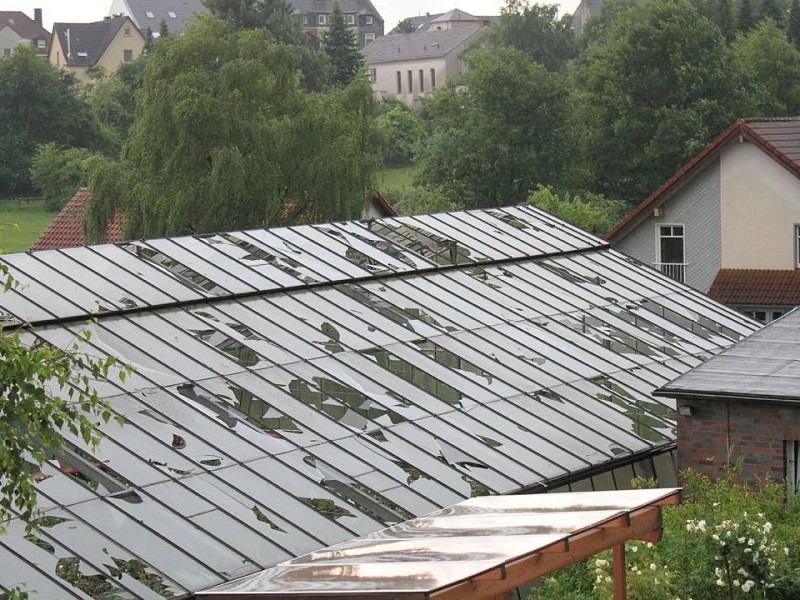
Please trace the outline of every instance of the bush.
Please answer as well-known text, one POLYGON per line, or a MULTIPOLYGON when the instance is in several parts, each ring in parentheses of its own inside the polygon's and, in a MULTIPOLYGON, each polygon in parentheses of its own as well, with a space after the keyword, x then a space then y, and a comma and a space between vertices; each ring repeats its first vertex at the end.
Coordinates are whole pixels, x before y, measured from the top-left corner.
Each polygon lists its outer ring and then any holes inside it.
POLYGON ((624 202, 607 199, 601 195, 586 193, 583 197, 576 195, 571 196, 567 193, 560 197, 556 194, 551 186, 544 186, 540 184, 528 199, 528 203, 539 208, 584 230, 599 235, 604 235, 619 221, 624 217, 628 209, 624 202))
POLYGON ((387 99, 380 104, 380 113, 376 120, 379 129, 384 139, 384 161, 387 166, 402 166, 411 164, 416 157, 420 145, 427 136, 425 125, 420 116, 400 101, 393 99, 387 99))
POLYGON ((88 181, 88 159, 94 155, 89 151, 82 148, 72 148, 62 149, 52 143, 48 143, 39 146, 32 160, 31 173, 31 180, 34 187, 42 195, 49 210, 60 211, 79 188, 87 186, 88 181))

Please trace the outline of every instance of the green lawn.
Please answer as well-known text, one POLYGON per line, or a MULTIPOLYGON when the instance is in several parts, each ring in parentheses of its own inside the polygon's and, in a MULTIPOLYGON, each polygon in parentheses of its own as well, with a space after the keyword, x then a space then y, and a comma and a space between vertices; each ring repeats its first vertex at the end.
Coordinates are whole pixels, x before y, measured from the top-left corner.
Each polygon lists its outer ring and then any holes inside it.
POLYGON ((28 250, 42 232, 52 221, 57 214, 47 210, 44 205, 44 201, 40 199, 23 199, 19 200, 3 199, 0 202, 0 243, 0 248, 3 253, 20 252, 28 250))
POLYGON ((400 189, 413 185, 413 179, 420 169, 420 165, 413 165, 408 167, 394 168, 384 168, 382 172, 378 175, 378 183, 379 189, 382 193, 386 190, 393 190, 400 189))

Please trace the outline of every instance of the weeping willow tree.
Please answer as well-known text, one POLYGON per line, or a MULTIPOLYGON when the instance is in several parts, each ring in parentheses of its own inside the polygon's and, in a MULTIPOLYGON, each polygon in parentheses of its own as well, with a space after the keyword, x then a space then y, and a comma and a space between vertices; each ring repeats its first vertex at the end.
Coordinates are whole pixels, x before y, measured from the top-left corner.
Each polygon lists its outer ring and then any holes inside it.
POLYGON ((364 208, 364 192, 381 163, 381 138, 373 122, 374 103, 368 82, 359 79, 347 87, 323 94, 304 91, 299 86, 294 49, 275 41, 262 31, 234 31, 230 24, 209 16, 197 21, 182 35, 160 40, 150 58, 131 134, 117 160, 98 159, 90 166, 92 199, 87 211, 87 235, 90 240, 102 240, 108 220, 117 212, 122 212, 125 237, 157 237, 305 222, 358 218, 364 208))

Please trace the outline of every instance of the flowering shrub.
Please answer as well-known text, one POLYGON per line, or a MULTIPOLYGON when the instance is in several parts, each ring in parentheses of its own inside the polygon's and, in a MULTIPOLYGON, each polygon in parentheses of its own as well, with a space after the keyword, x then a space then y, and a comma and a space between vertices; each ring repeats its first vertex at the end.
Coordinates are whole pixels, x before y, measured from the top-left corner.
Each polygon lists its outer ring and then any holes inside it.
MULTIPOLYGON (((626 573, 628 597, 632 600, 737 600, 748 598, 771 600, 800 599, 800 550, 795 551, 800 545, 800 502, 794 497, 787 498, 784 483, 763 481, 753 485, 738 484, 738 473, 732 469, 715 482, 694 472, 681 473, 684 484, 684 504, 663 509, 664 528, 662 540, 656 544, 632 541, 626 545, 626 573)), ((532 592, 531 600, 610 600, 613 596, 611 552, 604 552, 563 572, 552 574, 532 592)))

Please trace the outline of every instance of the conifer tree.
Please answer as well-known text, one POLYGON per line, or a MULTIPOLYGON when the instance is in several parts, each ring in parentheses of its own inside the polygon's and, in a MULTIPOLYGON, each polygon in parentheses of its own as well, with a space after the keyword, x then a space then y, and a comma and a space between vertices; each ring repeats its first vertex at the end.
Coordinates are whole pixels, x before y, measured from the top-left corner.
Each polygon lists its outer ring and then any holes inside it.
POLYGON ((330 61, 332 69, 331 83, 335 86, 345 86, 353 81, 362 65, 362 58, 353 32, 347 27, 340 3, 336 0, 333 5, 332 22, 330 28, 323 37, 324 50, 330 61))
POLYGON ((731 41, 735 35, 735 28, 732 4, 732 0, 718 0, 717 5, 717 24, 721 32, 727 41, 731 41))
POLYGON ((782 11, 776 0, 763 0, 760 13, 760 20, 770 18, 775 22, 778 27, 783 28, 784 20, 782 11))
POLYGON ((800 49, 800 0, 792 0, 787 29, 787 36, 789 40, 796 48, 800 49))
POLYGON ((740 32, 746 33, 752 29, 755 23, 755 21, 750 0, 741 0, 738 17, 737 28, 740 32))

